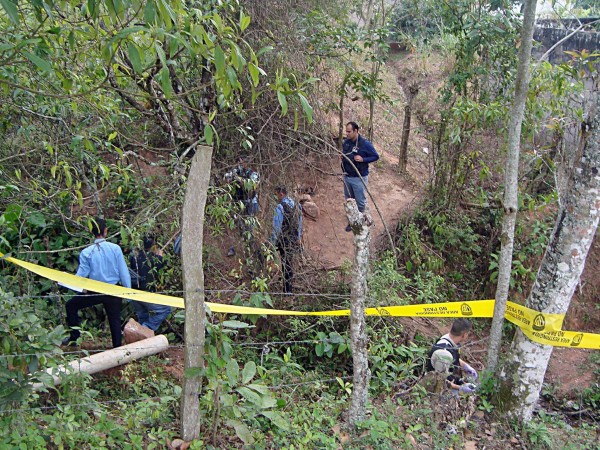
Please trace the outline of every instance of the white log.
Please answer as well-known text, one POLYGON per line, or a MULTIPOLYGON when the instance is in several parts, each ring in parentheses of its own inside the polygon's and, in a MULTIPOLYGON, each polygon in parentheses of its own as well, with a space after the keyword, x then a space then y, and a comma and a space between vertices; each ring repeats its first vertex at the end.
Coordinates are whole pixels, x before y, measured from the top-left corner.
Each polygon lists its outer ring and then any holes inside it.
MULTIPOLYGON (((72 361, 66 365, 55 368, 49 368, 45 371, 52 376, 54 381, 55 386, 61 383, 61 374, 74 373, 81 372, 91 374, 128 363, 134 360, 162 352, 168 348, 168 341, 165 335, 158 335, 156 336, 119 347, 72 361)), ((38 390, 44 387, 44 383, 33 383, 33 389, 38 390)))

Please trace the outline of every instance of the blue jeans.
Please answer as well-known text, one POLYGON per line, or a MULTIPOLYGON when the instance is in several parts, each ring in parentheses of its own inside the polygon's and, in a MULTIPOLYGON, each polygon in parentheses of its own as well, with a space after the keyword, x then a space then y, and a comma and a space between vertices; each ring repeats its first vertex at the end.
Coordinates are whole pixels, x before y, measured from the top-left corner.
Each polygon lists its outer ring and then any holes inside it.
POLYGON ((361 177, 349 177, 345 175, 343 179, 344 183, 344 195, 346 199, 352 198, 356 200, 357 206, 360 212, 362 213, 365 211, 366 201, 366 190, 365 188, 368 182, 368 176, 361 177))
POLYGON ((154 304, 136 301, 131 301, 133 307, 136 313, 138 321, 140 324, 154 331, 158 329, 162 322, 170 313, 172 309, 170 306, 154 304))

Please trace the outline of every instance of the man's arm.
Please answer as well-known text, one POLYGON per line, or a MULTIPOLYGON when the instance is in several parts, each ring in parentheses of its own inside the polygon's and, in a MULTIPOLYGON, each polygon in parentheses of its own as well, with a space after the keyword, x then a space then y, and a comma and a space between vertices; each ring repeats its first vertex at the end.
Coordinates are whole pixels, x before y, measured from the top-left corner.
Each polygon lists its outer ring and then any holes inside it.
POLYGON ((369 141, 365 140, 363 142, 363 146, 362 150, 364 154, 362 156, 362 162, 369 163, 376 162, 379 158, 379 156, 373 145, 369 141))
POLYGON ((76 275, 82 277, 86 278, 89 276, 91 269, 88 258, 86 255, 85 249, 81 252, 79 256, 79 266, 76 275))
POLYGON ((129 271, 126 262, 125 258, 120 247, 117 246, 115 251, 119 272, 121 285, 127 288, 131 288, 131 279, 129 271))
POLYGON ((273 220, 272 233, 270 238, 270 242, 275 245, 277 239, 281 233, 283 221, 283 208, 281 204, 278 204, 275 209, 273 220))

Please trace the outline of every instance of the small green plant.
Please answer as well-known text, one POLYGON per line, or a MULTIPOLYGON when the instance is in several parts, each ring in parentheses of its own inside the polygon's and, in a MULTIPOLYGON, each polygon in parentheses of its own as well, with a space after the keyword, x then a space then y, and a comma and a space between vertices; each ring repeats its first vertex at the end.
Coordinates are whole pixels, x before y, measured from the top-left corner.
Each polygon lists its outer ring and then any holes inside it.
POLYGON ((534 420, 532 420, 523 424, 523 433, 530 443, 536 448, 552 448, 552 443, 553 443, 551 435, 546 425, 544 423, 534 420))

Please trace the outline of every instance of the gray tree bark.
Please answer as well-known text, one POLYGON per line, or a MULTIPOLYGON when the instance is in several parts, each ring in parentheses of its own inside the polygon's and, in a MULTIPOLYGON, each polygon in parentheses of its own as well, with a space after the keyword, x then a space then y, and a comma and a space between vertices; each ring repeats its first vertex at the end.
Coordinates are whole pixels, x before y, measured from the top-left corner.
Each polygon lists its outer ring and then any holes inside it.
POLYGON ((494 313, 490 335, 490 344, 487 357, 487 369, 490 373, 494 373, 498 360, 502 337, 502 330, 509 290, 511 273, 514 242, 514 234, 518 205, 518 175, 521 131, 526 99, 530 78, 530 73, 529 69, 535 20, 536 0, 526 0, 524 6, 524 18, 520 36, 521 46, 519 50, 515 94, 510 112, 510 119, 508 131, 508 153, 505 168, 505 190, 503 202, 504 213, 502 222, 501 249, 498 265, 499 270, 495 301, 494 313))
MULTIPOLYGON (((586 124, 587 130, 581 140, 583 148, 578 167, 573 171, 567 192, 560 209, 554 231, 540 267, 531 293, 526 303, 527 307, 544 313, 563 314, 567 312, 572 297, 584 268, 587 255, 597 229, 600 216, 600 94, 596 92, 595 104, 590 115, 591 120, 586 124)), ((530 420, 537 402, 553 347, 533 342, 518 329, 510 353, 501 370, 501 393, 508 407, 508 413, 521 420, 530 420)))
POLYGON ((369 251, 370 231, 369 226, 372 222, 368 209, 364 214, 360 213, 354 199, 348 199, 345 204, 345 208, 348 220, 353 230, 355 250, 354 255, 353 275, 351 286, 351 320, 350 324, 351 344, 353 360, 353 382, 352 399, 349 414, 349 424, 352 426, 365 419, 365 412, 368 401, 368 391, 370 379, 370 371, 368 365, 366 322, 364 312, 367 293, 367 282, 369 258, 369 251))
MULTIPOLYGON (((204 214, 209 184, 212 154, 212 147, 204 146, 197 146, 195 151, 187 183, 183 212, 182 247, 182 256, 185 314, 185 350, 184 365, 185 369, 204 368, 203 358, 205 338, 205 320, 206 316, 205 307, 204 282, 202 255, 204 214)), ((202 384, 202 377, 199 373, 192 376, 185 376, 183 383, 181 408, 182 440, 189 441, 199 438, 200 433, 200 419, 199 400, 202 384)))

